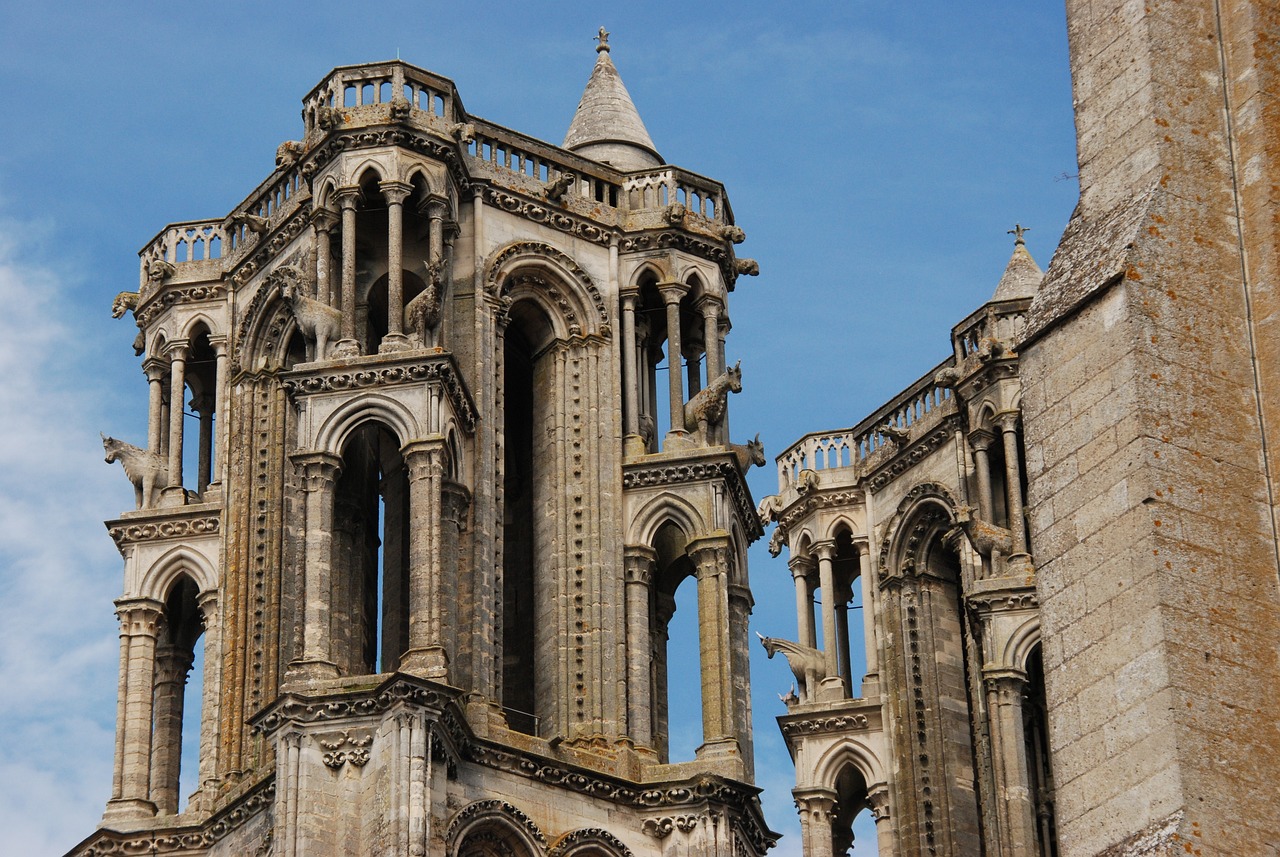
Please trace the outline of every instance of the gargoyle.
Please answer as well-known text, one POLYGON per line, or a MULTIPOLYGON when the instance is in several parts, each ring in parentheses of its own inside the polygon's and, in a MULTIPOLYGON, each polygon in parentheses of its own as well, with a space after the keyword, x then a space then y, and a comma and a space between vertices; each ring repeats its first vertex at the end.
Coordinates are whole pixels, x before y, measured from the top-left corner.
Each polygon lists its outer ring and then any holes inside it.
POLYGON ((471 123, 457 123, 450 126, 448 130, 449 134, 462 144, 467 145, 475 141, 475 126, 471 123))
POLYGON ((229 219, 233 226, 244 225, 248 231, 260 237, 267 232, 269 228, 269 221, 267 218, 245 212, 238 212, 232 214, 229 219))
POLYGON ((799 687, 799 702, 806 703, 815 701, 819 684, 826 676, 825 659, 823 653, 817 649, 779 638, 766 637, 756 632, 771 660, 779 650, 785 656, 799 687))
POLYGON ((157 492, 169 485, 169 473, 167 461, 157 454, 103 434, 102 438, 104 449, 106 453, 105 460, 108 464, 120 461, 127 477, 134 484, 136 507, 140 509, 154 507, 157 492))
POLYGON ((686 207, 681 203, 676 202, 668 205, 665 210, 664 215, 667 222, 674 225, 682 221, 687 211, 686 207))
POLYGON ((739 275, 752 276, 758 276, 760 272, 760 268, 758 263, 755 259, 745 258, 739 258, 734 261, 736 271, 739 275))
POLYGON ((954 367, 947 367, 936 373, 934 377, 934 383, 940 387, 947 388, 954 388, 960 381, 960 374, 954 367))
MULTIPOLYGON (((112 306, 112 318, 117 319, 122 317, 126 312, 135 311, 140 297, 137 292, 122 291, 114 298, 112 306)), ((143 333, 140 329, 133 343, 135 356, 141 356, 145 350, 145 338, 143 333)))
POLYGON ((317 112, 316 121, 318 126, 323 130, 327 130, 335 127, 339 125, 343 122, 344 118, 340 110, 327 106, 321 106, 317 112))
POLYGON ((389 116, 394 121, 403 121, 409 117, 411 110, 411 105, 409 101, 401 96, 397 95, 390 103, 389 108, 389 116))
POLYGON ((746 237, 744 230, 737 226, 727 224, 720 227, 719 232, 722 237, 734 244, 740 244, 744 242, 746 237))
POLYGON ((780 700, 789 708, 799 703, 800 699, 796 692, 794 682, 785 696, 780 694, 778 695, 780 700))
POLYGON ((764 466, 766 462, 764 447, 757 434, 755 438, 744 444, 738 444, 730 443, 729 446, 735 457, 739 470, 745 475, 752 466, 764 466))
POLYGON ((987 362, 991 360, 1013 356, 1013 352, 1008 343, 995 337, 984 337, 980 342, 976 353, 980 361, 987 362))
POLYGON ((795 487, 798 493, 805 494, 816 489, 819 483, 819 477, 817 471, 807 468, 800 470, 795 487))
POLYGON ((887 440, 899 444, 903 443, 910 437, 910 429, 887 423, 878 428, 878 432, 887 440))
POLYGON ((727 407, 727 396, 729 392, 737 393, 742 391, 740 362, 712 381, 685 404, 684 411, 684 424, 687 431, 698 430, 706 439, 709 426, 718 426, 722 421, 727 407))
POLYGON ((153 257, 146 262, 147 279, 149 284, 153 285, 157 285, 167 278, 173 275, 175 271, 174 266, 170 263, 159 257, 153 257))
POLYGON ((289 302, 294 317, 307 343, 307 361, 323 360, 327 355, 329 344, 340 339, 341 313, 327 304, 308 297, 300 286, 301 278, 297 270, 289 266, 280 266, 267 277, 267 283, 278 285, 282 297, 289 302))
POLYGON ((300 141, 285 141, 276 149, 275 162, 277 167, 289 167, 296 163, 304 153, 304 144, 300 141))
POLYGON ((546 184, 544 190, 545 197, 549 200, 558 203, 562 201, 569 188, 575 183, 576 177, 570 173, 561 173, 556 179, 546 184))
POLYGON ((783 506, 780 495, 775 494, 764 497, 760 502, 757 508, 757 514, 762 523, 769 523, 777 520, 782 510, 783 506))

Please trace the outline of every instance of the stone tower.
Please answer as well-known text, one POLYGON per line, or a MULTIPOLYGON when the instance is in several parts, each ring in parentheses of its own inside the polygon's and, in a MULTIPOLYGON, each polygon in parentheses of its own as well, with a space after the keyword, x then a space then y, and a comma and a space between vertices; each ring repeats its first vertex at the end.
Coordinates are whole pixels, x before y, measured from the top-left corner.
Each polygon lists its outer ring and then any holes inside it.
POLYGON ((117 315, 133 309, 151 393, 146 448, 105 438, 109 461, 120 459, 137 488, 137 508, 108 525, 125 561, 115 779, 102 827, 71 854, 312 855, 762 855, 776 838, 761 818, 753 776, 746 631, 751 606, 745 548, 762 533, 743 475, 763 450, 730 444, 726 398, 741 389, 741 371, 725 361, 728 293, 756 264, 733 253, 742 236, 720 183, 663 163, 620 79, 602 29, 595 67, 562 148, 468 115, 451 80, 399 62, 337 68, 303 99, 303 138, 278 147, 275 171, 224 219, 171 224, 143 249, 140 290, 117 298, 117 315), (672 763, 667 750, 667 627, 685 579, 697 591, 703 739, 694 759, 672 763), (200 645, 205 659, 197 791, 183 808, 178 790, 185 676, 200 645), (184 435, 188 399, 200 429, 184 435))
POLYGON ((951 356, 853 428, 808 434, 779 456, 779 494, 763 501, 759 514, 778 523, 770 546, 787 552, 797 596, 798 640, 765 639, 768 649, 786 654, 800 688, 779 722, 796 764, 796 791, 807 857, 844 854, 856 814, 872 812, 881 855, 1000 855, 1004 857, 1150 857, 1280 854, 1280 540, 1277 536, 1277 421, 1280 417, 1279 259, 1280 10, 1273 1, 1163 0, 1141 3, 1067 0, 1082 198, 1044 275, 1019 243, 992 300, 953 329, 951 356), (849 610, 864 618, 867 674, 851 674, 849 610))

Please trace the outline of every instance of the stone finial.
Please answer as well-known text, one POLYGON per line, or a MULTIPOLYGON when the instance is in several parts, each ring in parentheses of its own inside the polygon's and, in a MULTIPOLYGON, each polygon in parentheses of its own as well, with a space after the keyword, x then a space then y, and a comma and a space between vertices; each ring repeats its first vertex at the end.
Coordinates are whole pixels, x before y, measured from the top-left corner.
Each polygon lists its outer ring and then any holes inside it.
POLYGON ((611 49, 608 40, 610 34, 605 27, 601 26, 596 37, 597 44, 596 51, 608 53, 611 49))
POLYGON ((1021 245, 1025 245, 1024 235, 1026 231, 1030 231, 1030 227, 1024 227, 1019 223, 1015 223, 1015 227, 1011 230, 1007 230, 1007 234, 1011 234, 1015 235, 1015 246, 1021 245))

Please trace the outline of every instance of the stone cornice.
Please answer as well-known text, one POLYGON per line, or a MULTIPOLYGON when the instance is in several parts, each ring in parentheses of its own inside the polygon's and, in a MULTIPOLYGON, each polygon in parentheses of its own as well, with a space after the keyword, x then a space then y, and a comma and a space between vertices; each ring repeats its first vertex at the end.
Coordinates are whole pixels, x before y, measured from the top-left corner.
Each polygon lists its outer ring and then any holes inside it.
POLYGON ((296 369, 282 376, 282 386, 291 399, 339 391, 430 383, 437 383, 448 396, 460 425, 468 434, 472 433, 479 418, 473 402, 460 377, 451 354, 403 352, 393 359, 383 355, 374 355, 327 362, 323 364, 308 364, 310 368, 296 369))
POLYGON ((907 444, 890 457, 885 464, 871 472, 865 482, 868 491, 874 494, 878 492, 902 474, 919 463, 954 437, 954 432, 960 421, 959 413, 953 413, 943 417, 939 425, 920 438, 907 444))
POLYGON ((662 249, 677 249, 703 258, 714 263, 720 268, 728 290, 732 291, 738 275, 734 255, 726 242, 703 238, 679 229, 664 229, 624 235, 619 242, 619 251, 624 254, 662 249))
POLYGON ((221 300, 225 297, 226 287, 221 281, 188 286, 174 287, 165 287, 157 293, 150 296, 144 305, 139 307, 135 313, 136 324, 141 328, 148 326, 160 313, 173 306, 182 304, 210 302, 221 300))
POLYGON ((600 226, 581 217, 571 215, 539 201, 516 193, 509 190, 485 185, 482 191, 484 202, 491 206, 534 222, 550 226, 562 232, 601 246, 609 246, 614 232, 612 228, 600 226))
POLYGON ((109 534, 121 552, 130 545, 147 542, 215 535, 221 532, 221 513, 217 508, 206 507, 198 510, 167 513, 163 510, 143 518, 128 517, 104 522, 109 534))
POLYGON ((728 489, 740 519, 745 526, 749 543, 763 535, 763 528, 744 477, 731 454, 714 454, 694 460, 674 460, 658 462, 640 461, 624 465, 623 478, 623 491, 650 487, 722 480, 728 489))
POLYGON ((211 818, 207 823, 195 826, 171 828, 140 833, 121 833, 110 830, 100 830, 79 846, 68 853, 67 857, 132 857, 136 855, 153 855, 187 853, 208 849, 261 812, 269 811, 274 802, 276 786, 273 780, 266 780, 211 818))

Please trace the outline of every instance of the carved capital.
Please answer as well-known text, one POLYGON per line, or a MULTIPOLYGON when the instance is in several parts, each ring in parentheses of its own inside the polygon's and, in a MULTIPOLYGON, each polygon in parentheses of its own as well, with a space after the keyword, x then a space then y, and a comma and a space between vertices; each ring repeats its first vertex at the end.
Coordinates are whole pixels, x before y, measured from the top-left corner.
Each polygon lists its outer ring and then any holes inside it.
POLYGON ((805 555, 798 555, 790 558, 788 562, 793 578, 807 578, 816 570, 816 562, 811 556, 805 555))
POLYGON ((409 183, 393 180, 379 182, 378 186, 384 197, 388 205, 398 205, 403 203, 413 191, 413 186, 409 183))
POLYGON ((468 514, 471 502, 471 494, 462 484, 447 481, 443 483, 441 496, 442 504, 441 515, 443 519, 456 525, 460 531, 465 531, 468 523, 468 514))
POLYGON ((829 820, 836 806, 837 796, 833 790, 825 789, 798 789, 792 791, 795 804, 801 815, 813 819, 829 820))
POLYGON ((695 306, 701 313, 704 318, 711 318, 719 320, 723 307, 723 301, 716 295, 705 294, 697 300, 695 306))
POLYGON ((120 621, 120 636, 144 636, 156 638, 163 623, 163 603, 147 598, 122 599, 115 602, 117 616, 120 621))
POLYGON ((186 339, 174 339, 169 342, 166 350, 166 354, 171 361, 184 361, 188 358, 190 351, 190 341, 186 339))
POLYGON ((401 452, 405 462, 410 483, 430 478, 441 478, 444 473, 444 457, 445 449, 443 441, 415 441, 403 447, 401 452))
POLYGON ((625 579, 628 584, 637 584, 647 586, 651 584, 657 556, 656 552, 652 547, 640 545, 627 545, 624 549, 624 561, 625 579))
POLYGON ((335 192, 335 196, 338 201, 340 206, 343 211, 352 210, 356 208, 361 196, 361 190, 359 186, 355 185, 350 185, 337 188, 335 192))
POLYGON ((341 473, 343 462, 340 456, 325 452, 305 452, 292 455, 291 459, 302 472, 303 480, 303 490, 308 492, 332 489, 341 473))
POLYGON ((690 288, 688 284, 677 282, 667 282, 658 284, 658 291, 667 305, 678 304, 683 297, 689 292, 690 288))
POLYGON ((971 447, 976 451, 985 451, 989 449, 994 440, 994 435, 990 430, 979 428, 971 431, 968 435, 968 441, 971 447))
POLYGON ((1012 433, 1017 431, 1021 416, 1019 411, 1015 410, 1009 410, 995 415, 994 422, 1004 434, 1012 433))
POLYGON ((142 363, 143 370, 149 382, 158 382, 162 381, 169 371, 169 366, 167 362, 155 357, 151 357, 142 363))
POLYGON ((449 203, 446 197, 436 194, 430 194, 423 201, 419 207, 419 212, 430 219, 444 219, 449 213, 449 203))
POLYGON ((208 335, 208 342, 213 349, 216 357, 222 357, 226 356, 228 348, 229 338, 226 334, 208 335))
POLYGON ((837 552, 837 547, 834 540, 825 540, 813 543, 812 549, 817 556, 819 560, 833 560, 837 552))
POLYGON ((723 536, 713 536, 692 540, 687 547, 687 552, 697 568, 697 576, 700 578, 708 574, 712 575, 726 571, 730 550, 729 538, 723 536))
POLYGON ((890 819, 890 798, 888 786, 881 784, 870 789, 867 794, 867 801, 873 817, 876 822, 890 819))
POLYGON ((337 226, 339 222, 339 218, 338 213, 326 207, 317 207, 310 213, 310 220, 314 228, 319 232, 332 232, 337 226))
POLYGON ((1004 702, 1020 699, 1028 681, 1026 673, 1022 669, 1010 668, 983 668, 983 675, 984 684, 989 693, 994 693, 1004 702))

